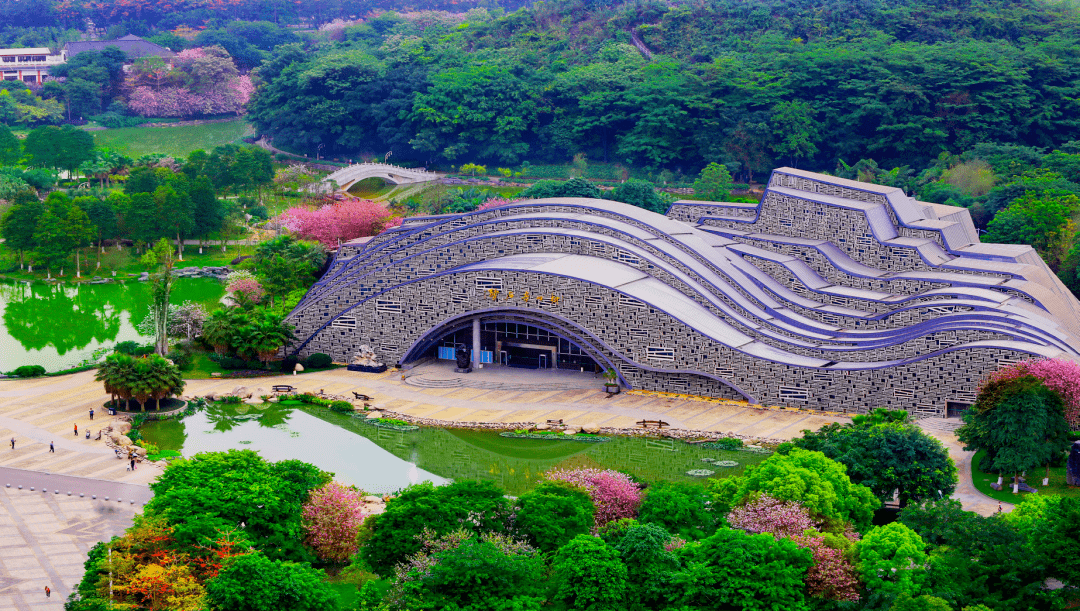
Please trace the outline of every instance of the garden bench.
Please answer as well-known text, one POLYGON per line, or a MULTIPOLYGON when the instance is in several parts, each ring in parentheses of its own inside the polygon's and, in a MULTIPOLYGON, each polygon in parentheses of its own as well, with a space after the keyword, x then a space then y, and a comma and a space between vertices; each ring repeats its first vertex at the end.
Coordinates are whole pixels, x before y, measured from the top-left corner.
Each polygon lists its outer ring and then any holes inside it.
POLYGON ((290 385, 275 385, 271 387, 273 392, 286 392, 284 393, 292 392, 296 389, 290 385))
POLYGON ((654 427, 660 429, 671 426, 668 423, 663 421, 657 420, 643 420, 636 423, 640 427, 647 428, 654 427))
POLYGON ((356 400, 366 401, 370 401, 374 399, 373 398, 367 395, 353 391, 353 394, 356 400))

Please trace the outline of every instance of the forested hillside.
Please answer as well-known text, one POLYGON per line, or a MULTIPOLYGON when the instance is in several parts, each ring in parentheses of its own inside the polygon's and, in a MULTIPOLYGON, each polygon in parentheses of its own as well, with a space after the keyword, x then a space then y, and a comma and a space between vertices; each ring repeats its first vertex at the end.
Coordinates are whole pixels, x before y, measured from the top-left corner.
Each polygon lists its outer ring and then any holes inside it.
POLYGON ((579 152, 591 159, 695 172, 711 160, 729 161, 747 180, 780 163, 832 170, 840 160, 876 159, 881 166, 924 165, 943 152, 961 153, 979 143, 1005 143, 1054 148, 1077 137, 1076 104, 1080 65, 1076 12, 1069 6, 1038 3, 735 2, 725 0, 689 4, 646 2, 606 5, 569 1, 546 2, 505 15, 473 10, 462 23, 388 14, 344 31, 316 51, 298 46, 278 47, 277 56, 257 72, 262 84, 250 109, 259 129, 302 148, 324 143, 340 152, 392 150, 395 157, 456 163, 478 160, 514 165, 524 160, 562 162, 579 152), (633 47, 631 31, 639 34, 643 49, 633 47))

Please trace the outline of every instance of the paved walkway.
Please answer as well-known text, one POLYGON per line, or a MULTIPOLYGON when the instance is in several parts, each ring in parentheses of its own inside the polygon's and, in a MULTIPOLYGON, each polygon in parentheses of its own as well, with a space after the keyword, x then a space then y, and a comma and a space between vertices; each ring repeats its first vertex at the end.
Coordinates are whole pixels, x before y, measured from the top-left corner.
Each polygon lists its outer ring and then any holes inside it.
POLYGON ((68 596, 82 578, 87 552, 95 544, 121 534, 131 523, 133 517, 152 496, 147 486, 5 468, 0 468, 0 611, 59 610, 68 596), (44 590, 47 585, 53 591, 47 599, 44 590))
MULTIPOLYGON (((973 484, 971 462, 975 452, 963 450, 963 444, 957 439, 954 430, 964 423, 958 418, 943 419, 935 418, 918 420, 919 426, 928 434, 940 440, 946 448, 957 467, 959 483, 952 497, 961 501, 965 510, 972 511, 987 516, 996 513, 999 505, 998 501, 978 491, 973 484)), ((1010 512, 1013 508, 1013 504, 1001 503, 1002 512, 1010 512)))

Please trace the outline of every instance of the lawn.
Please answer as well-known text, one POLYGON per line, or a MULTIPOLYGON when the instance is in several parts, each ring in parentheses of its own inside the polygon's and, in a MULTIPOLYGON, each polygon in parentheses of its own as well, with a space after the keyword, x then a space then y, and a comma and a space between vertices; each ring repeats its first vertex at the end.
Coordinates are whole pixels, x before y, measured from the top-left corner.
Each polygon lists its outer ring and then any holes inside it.
MULTIPOLYGON (((1080 497, 1080 487, 1072 487, 1065 484, 1066 468, 1064 464, 1059 467, 1050 467, 1050 485, 1045 487, 1041 485, 1045 472, 1045 468, 1041 468, 1034 472, 1029 472, 1026 483, 1039 490, 1039 494, 1048 494, 1072 497, 1080 497)), ((976 489, 995 500, 1011 503, 1018 503, 1025 496, 1032 493, 1021 492, 1014 495, 1011 491, 1011 486, 1007 486, 1003 491, 995 491, 989 484, 997 481, 997 474, 989 474, 981 472, 978 468, 979 463, 986 451, 978 451, 972 460, 972 476, 976 489)), ((1006 486, 1011 480, 1007 475, 1003 481, 1006 486)))
POLYGON ((237 141, 243 137, 253 133, 251 126, 242 119, 228 122, 189 126, 147 128, 141 127, 111 129, 92 132, 94 136, 96 146, 108 148, 133 158, 152 153, 162 153, 176 158, 185 157, 192 151, 200 149, 209 151, 217 146, 237 141))
MULTIPOLYGON (((195 352, 193 360, 192 367, 188 370, 182 372, 183 378, 187 380, 198 379, 210 379, 215 372, 225 374, 229 373, 229 370, 222 369, 220 365, 209 359, 207 353, 203 352, 195 352)), ((309 368, 297 375, 302 375, 309 373, 324 371, 341 368, 342 365, 335 365, 325 368, 309 368)), ((279 371, 280 362, 271 362, 270 367, 273 375, 287 375, 279 371)))
MULTIPOLYGON (((97 253, 94 248, 83 249, 81 262, 83 277, 88 279, 93 276, 110 277, 114 270, 118 277, 124 277, 130 273, 139 274, 145 271, 156 271, 141 263, 140 256, 135 249, 128 247, 118 250, 114 247, 106 247, 105 252, 100 254, 101 267, 97 268, 97 253)), ((184 261, 176 261, 176 267, 193 267, 226 266, 238 256, 254 254, 255 245, 229 245, 223 254, 220 245, 215 244, 204 248, 200 255, 198 246, 190 245, 185 246, 184 261)), ((22 280, 44 279, 45 273, 36 271, 32 274, 15 268, 3 274, 7 278, 22 280)), ((0 267, 7 268, 17 264, 17 254, 0 244, 0 267)), ((66 280, 74 280, 74 265, 75 257, 71 256, 64 270, 66 280)))

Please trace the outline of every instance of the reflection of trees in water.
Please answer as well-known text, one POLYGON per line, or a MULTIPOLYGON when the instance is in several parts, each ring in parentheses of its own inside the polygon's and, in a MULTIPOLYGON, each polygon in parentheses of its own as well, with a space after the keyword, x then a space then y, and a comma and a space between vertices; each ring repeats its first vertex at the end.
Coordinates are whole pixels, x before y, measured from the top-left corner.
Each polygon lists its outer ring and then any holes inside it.
MULTIPOLYGON (((87 287, 39 284, 15 284, 5 291, 6 303, 4 321, 8 334, 17 339, 24 348, 38 350, 52 345, 61 356, 70 350, 82 349, 93 341, 101 342, 114 340, 120 330, 122 306, 129 302, 116 291, 97 291, 104 286, 87 287)), ((123 287, 109 286, 114 289, 123 287)))
MULTIPOLYGON (((101 343, 115 341, 123 325, 123 313, 127 312, 130 323, 133 327, 149 315, 149 287, 143 283, 131 282, 123 284, 84 285, 8 282, 0 284, 0 298, 5 303, 3 319, 8 334, 17 340, 26 350, 40 350, 52 345, 61 356, 69 351, 82 349, 94 341, 101 343)), ((208 305, 216 303, 224 292, 224 287, 220 282, 210 279, 180 279, 171 301, 178 303, 187 299, 208 305)))

